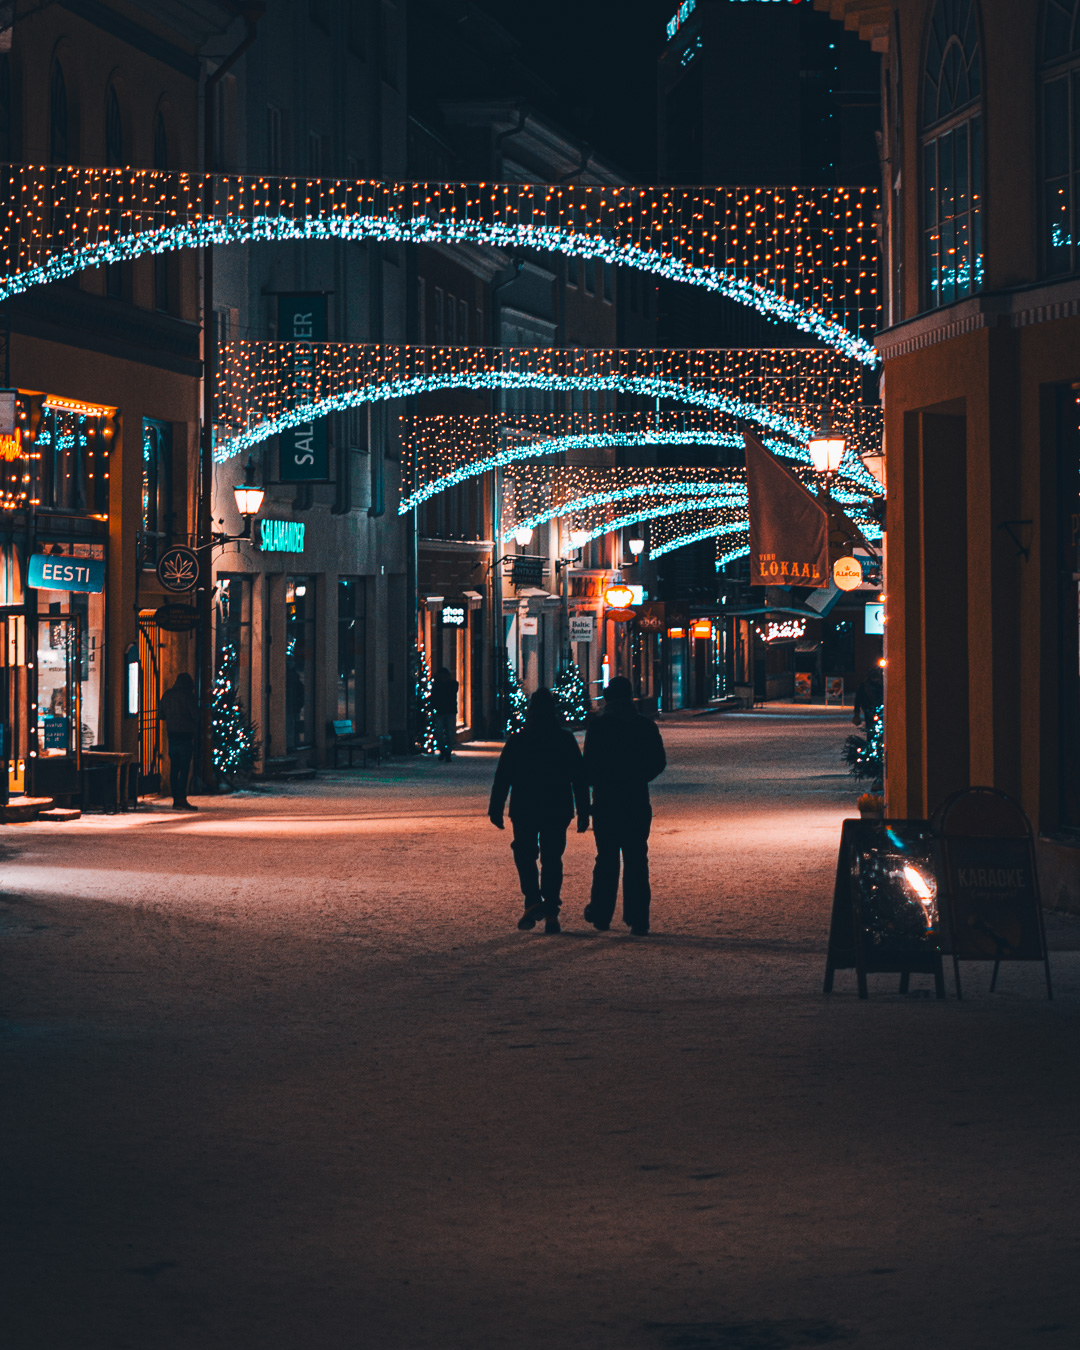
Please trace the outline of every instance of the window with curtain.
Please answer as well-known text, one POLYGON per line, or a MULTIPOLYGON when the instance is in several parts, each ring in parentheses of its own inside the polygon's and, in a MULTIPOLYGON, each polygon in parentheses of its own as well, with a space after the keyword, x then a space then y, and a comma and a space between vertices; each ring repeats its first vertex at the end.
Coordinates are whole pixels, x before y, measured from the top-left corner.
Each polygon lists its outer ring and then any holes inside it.
POLYGON ((172 430, 170 424, 150 419, 144 419, 143 426, 142 548, 141 555, 143 566, 155 567, 161 554, 169 544, 172 520, 172 430))
POLYGON ((1045 274, 1059 275, 1076 271, 1080 265, 1077 246, 1078 180, 1080 173, 1080 128, 1076 125, 1080 112, 1080 0, 1047 0, 1043 27, 1041 89, 1043 207, 1041 225, 1045 274))
POLYGON ((946 305, 971 295, 981 288, 984 270, 983 229, 981 79, 981 51, 975 0, 937 0, 929 31, 923 80, 922 115, 924 271, 924 300, 928 309, 946 305))

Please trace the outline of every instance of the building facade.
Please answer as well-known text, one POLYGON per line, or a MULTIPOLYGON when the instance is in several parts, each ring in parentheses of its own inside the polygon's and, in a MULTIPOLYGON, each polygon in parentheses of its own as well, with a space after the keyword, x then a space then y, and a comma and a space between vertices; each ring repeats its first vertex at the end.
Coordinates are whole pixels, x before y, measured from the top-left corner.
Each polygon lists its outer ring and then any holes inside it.
POLYGON ((1039 833, 1045 895, 1050 904, 1080 905, 1080 641, 1078 627, 1080 312, 1075 111, 1080 65, 1080 9, 1074 0, 912 0, 887 5, 815 3, 860 32, 884 55, 883 179, 889 208, 882 232, 889 305, 881 336, 888 492, 887 790, 890 815, 923 818, 950 792, 970 784, 998 786, 1020 799, 1039 833))

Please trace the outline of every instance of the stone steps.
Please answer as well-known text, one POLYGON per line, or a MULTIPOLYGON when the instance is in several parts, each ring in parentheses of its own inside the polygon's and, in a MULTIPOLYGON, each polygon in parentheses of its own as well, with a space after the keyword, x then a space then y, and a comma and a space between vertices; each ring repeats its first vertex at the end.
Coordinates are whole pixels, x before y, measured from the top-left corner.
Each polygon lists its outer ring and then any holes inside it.
POLYGON ((54 799, 50 797, 23 797, 13 797, 6 805, 0 805, 0 823, 22 823, 38 819, 41 812, 54 808, 54 799))

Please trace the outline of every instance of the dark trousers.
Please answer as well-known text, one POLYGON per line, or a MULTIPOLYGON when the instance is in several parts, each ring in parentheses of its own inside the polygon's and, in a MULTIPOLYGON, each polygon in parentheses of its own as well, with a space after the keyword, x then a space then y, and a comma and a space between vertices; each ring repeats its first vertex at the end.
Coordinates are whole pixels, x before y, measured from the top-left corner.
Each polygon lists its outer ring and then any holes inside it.
POLYGON ((556 918, 561 906, 561 889, 563 878, 563 854, 565 849, 568 822, 540 817, 529 816, 512 818, 513 837, 512 848, 526 909, 542 902, 544 915, 556 918), (537 866, 538 858, 540 863, 539 873, 537 866))
POLYGON ((616 907, 621 863, 623 888, 623 918, 628 925, 649 927, 651 895, 648 862, 648 843, 652 814, 650 806, 604 806, 594 804, 592 818, 596 853, 590 899, 590 907, 594 921, 611 922, 616 907))
POLYGON ((168 747, 170 763, 170 784, 174 803, 184 802, 187 798, 187 788, 195 746, 195 737, 191 734, 181 734, 169 733, 168 738, 168 747))

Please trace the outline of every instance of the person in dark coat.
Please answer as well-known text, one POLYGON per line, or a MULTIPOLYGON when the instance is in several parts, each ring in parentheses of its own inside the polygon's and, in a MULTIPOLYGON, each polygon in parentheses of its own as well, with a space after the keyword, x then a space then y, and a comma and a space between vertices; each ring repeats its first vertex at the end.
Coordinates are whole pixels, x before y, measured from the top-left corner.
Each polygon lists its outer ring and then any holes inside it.
POLYGON ((621 861, 623 886, 623 918, 636 937, 649 933, 651 896, 648 865, 648 840, 652 816, 648 784, 666 768, 666 755, 660 733, 654 722, 636 713, 630 680, 615 676, 604 691, 605 711, 587 727, 583 760, 586 779, 592 789, 592 819, 596 850, 590 901, 583 915, 597 930, 604 931, 610 927, 617 901, 621 861))
POLYGON ((161 696, 158 712, 159 720, 165 722, 168 741, 168 751, 170 763, 170 782, 174 810, 199 810, 187 798, 187 786, 194 754, 199 722, 199 706, 192 677, 186 672, 181 672, 170 689, 161 696))
POLYGON ((545 918, 545 933, 560 933, 559 915, 567 828, 576 811, 579 834, 587 831, 589 820, 588 793, 582 773, 582 759, 575 737, 564 725, 557 699, 550 690, 541 688, 531 696, 524 728, 510 736, 499 758, 489 804, 489 817, 496 828, 503 829, 503 810, 509 793, 509 812, 513 830, 512 849, 524 899, 524 911, 518 922, 518 929, 533 929, 540 914, 545 918))
POLYGON ((440 762, 451 762, 456 732, 459 683, 445 665, 438 670, 432 682, 431 697, 436 745, 440 762))

